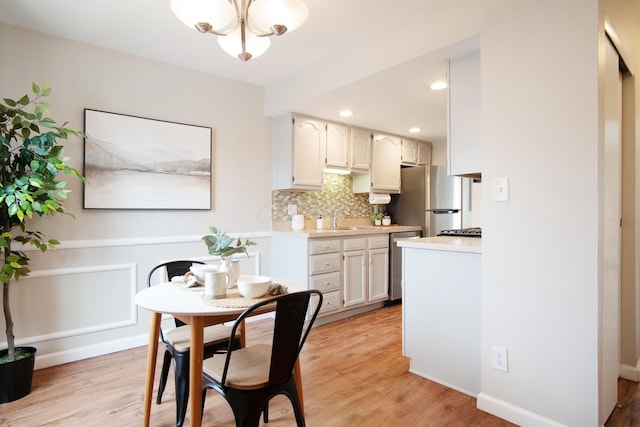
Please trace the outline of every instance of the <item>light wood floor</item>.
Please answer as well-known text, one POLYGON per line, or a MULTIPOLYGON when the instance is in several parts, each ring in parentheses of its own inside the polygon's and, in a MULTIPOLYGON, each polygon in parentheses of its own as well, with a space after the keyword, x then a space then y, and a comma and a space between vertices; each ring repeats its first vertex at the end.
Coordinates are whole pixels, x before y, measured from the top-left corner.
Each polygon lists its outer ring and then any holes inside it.
MULTIPOLYGON (((400 426, 511 426, 514 425, 476 409, 475 399, 415 375, 408 373, 408 360, 401 356, 401 306, 393 306, 314 328, 303 350, 301 360, 307 425, 311 427, 326 426, 336 427, 349 426, 393 427, 400 426)), ((146 357, 146 346, 135 349, 35 371, 31 395, 15 402, 0 405, 0 426, 140 426, 142 419, 142 407, 146 357)), ((606 427, 638 426, 638 392, 635 383, 621 382, 621 395, 626 396, 625 406, 615 411, 606 427), (636 413, 635 423, 631 416, 636 413)), ((207 397, 203 425, 234 426, 233 415, 226 402, 211 390, 207 397)), ((175 426, 175 407, 171 372, 162 405, 152 405, 152 426, 175 426)), ((291 405, 286 398, 280 396, 271 401, 269 427, 295 426, 291 405)), ((248 323, 249 344, 263 340, 272 323, 271 319, 248 323)), ((162 349, 159 353, 158 371, 161 365, 162 349)))

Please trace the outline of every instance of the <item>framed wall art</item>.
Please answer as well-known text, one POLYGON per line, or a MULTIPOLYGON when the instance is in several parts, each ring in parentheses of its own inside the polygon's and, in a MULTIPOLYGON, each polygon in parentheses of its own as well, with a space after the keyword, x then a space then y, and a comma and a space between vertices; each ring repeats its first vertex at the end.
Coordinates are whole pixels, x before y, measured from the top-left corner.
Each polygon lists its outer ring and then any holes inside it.
POLYGON ((212 156, 212 128, 157 120, 89 109, 85 109, 85 131, 84 174, 88 182, 84 184, 84 209, 198 209, 207 210, 211 208, 212 156))

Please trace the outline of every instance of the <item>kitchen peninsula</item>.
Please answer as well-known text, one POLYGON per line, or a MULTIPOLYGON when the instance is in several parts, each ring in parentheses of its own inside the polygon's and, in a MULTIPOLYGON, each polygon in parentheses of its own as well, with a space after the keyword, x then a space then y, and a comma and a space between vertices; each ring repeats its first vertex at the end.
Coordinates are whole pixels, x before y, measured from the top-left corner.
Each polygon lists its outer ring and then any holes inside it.
POLYGON ((451 388, 476 397, 480 390, 480 319, 481 275, 481 238, 440 236, 415 239, 398 239, 398 246, 403 249, 403 354, 410 358, 410 371, 451 388))

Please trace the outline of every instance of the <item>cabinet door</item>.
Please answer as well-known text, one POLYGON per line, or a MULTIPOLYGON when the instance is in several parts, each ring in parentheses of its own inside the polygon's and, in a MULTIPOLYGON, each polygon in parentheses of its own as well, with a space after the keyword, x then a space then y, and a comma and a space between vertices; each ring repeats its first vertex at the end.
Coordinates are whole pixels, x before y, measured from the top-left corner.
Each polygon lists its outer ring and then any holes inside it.
POLYGON ((343 266, 344 270, 343 286, 344 292, 344 308, 366 303, 367 299, 367 293, 366 280, 367 274, 366 251, 361 250, 359 251, 352 251, 344 252, 344 262, 343 266))
POLYGON ((389 252, 387 248, 381 249, 369 249, 369 275, 368 298, 369 302, 380 301, 388 300, 388 282, 389 272, 388 268, 389 262, 389 252))
POLYGON ((418 141, 418 152, 417 165, 430 165, 432 160, 432 146, 430 142, 418 141))
POLYGON ((326 144, 326 132, 325 123, 318 120, 294 116, 293 143, 293 184, 304 186, 322 186, 324 163, 326 144))
POLYGON ((326 158, 326 166, 332 168, 347 169, 349 166, 349 127, 333 123, 327 123, 326 158))
POLYGON ((371 190, 392 193, 399 193, 401 177, 400 171, 401 155, 401 142, 400 137, 384 135, 375 135, 373 140, 372 151, 372 161, 371 190))
POLYGON ((370 170, 371 160, 371 140, 372 136, 370 131, 364 129, 352 128, 350 134, 350 170, 357 172, 367 172, 370 170))
POLYGON ((476 53, 469 56, 450 61, 449 116, 448 163, 450 175, 463 175, 476 174, 482 172, 481 127, 480 54, 476 53))
POLYGON ((418 141, 402 138, 402 149, 401 160, 402 164, 409 165, 416 165, 418 158, 418 141))

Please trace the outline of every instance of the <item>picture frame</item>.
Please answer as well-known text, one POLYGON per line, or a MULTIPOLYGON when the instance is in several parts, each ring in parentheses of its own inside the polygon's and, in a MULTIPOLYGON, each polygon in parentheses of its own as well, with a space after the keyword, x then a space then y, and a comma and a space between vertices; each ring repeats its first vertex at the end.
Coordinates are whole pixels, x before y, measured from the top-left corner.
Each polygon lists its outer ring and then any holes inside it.
POLYGON ((140 117, 85 108, 84 113, 84 175, 87 179, 83 191, 83 208, 88 209, 156 209, 211 210, 212 156, 212 128, 140 117))

